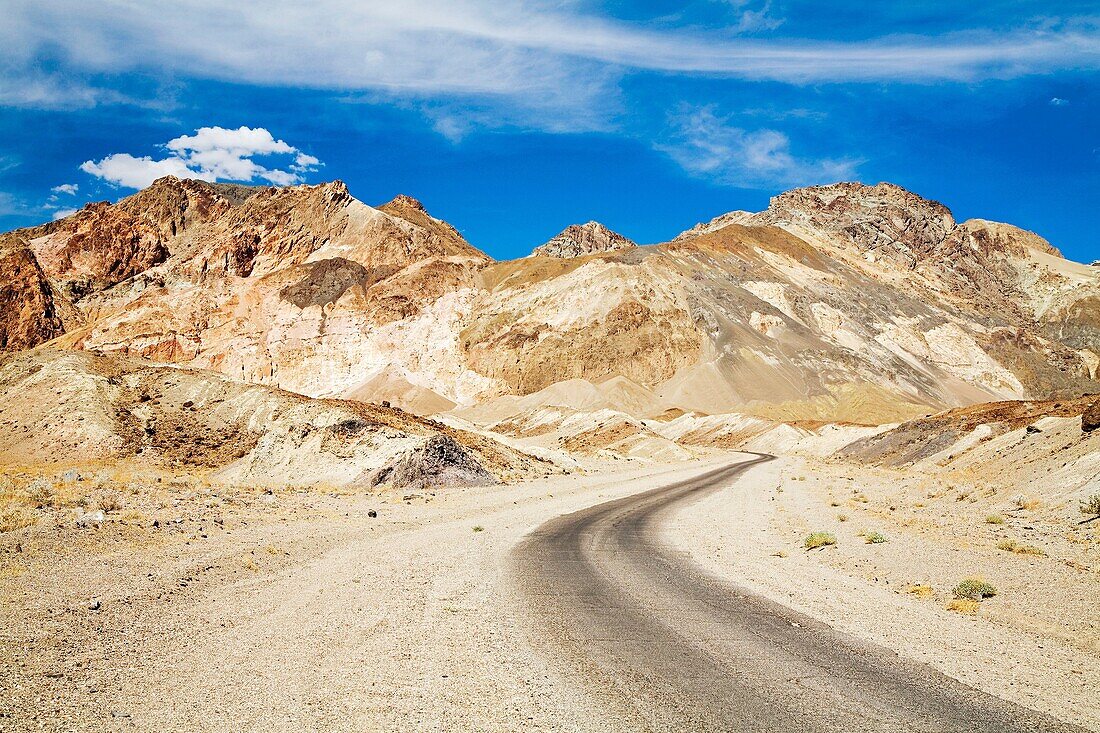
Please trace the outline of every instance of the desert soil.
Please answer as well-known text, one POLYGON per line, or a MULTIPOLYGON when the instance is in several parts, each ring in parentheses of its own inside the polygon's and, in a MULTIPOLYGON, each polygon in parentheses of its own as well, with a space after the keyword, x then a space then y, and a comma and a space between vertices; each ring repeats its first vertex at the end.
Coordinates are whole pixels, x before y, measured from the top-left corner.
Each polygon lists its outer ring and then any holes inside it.
MULTIPOLYGON (((292 492, 258 496, 231 512, 211 516, 209 495, 174 507, 182 520, 135 528, 109 521, 99 530, 41 526, 0 535, 0 728, 7 730, 440 730, 617 730, 615 717, 538 648, 539 627, 524 615, 520 592, 508 576, 510 553, 527 533, 556 516, 699 474, 731 460, 726 456, 674 465, 610 467, 511 486, 455 489, 417 496, 292 492)), ((1100 729, 1100 667, 1095 606, 1096 572, 1071 568, 1056 557, 1026 557, 958 543, 949 532, 892 516, 877 503, 883 476, 845 476, 837 466, 805 466, 795 458, 762 465, 677 515, 664 536, 705 569, 865 640, 882 644, 987 692, 1091 729, 1100 729), (945 610, 947 588, 972 571, 988 574, 1002 591, 971 616, 945 610), (837 525, 830 497, 855 482, 873 501, 848 509, 850 521, 837 525), (800 543, 808 529, 836 530, 840 543, 833 549, 805 552, 800 543), (889 536, 887 544, 865 545, 855 534, 871 527, 889 536), (904 591, 918 581, 934 587, 927 599, 904 591), (1057 567, 1073 572, 1041 588, 1057 567)))

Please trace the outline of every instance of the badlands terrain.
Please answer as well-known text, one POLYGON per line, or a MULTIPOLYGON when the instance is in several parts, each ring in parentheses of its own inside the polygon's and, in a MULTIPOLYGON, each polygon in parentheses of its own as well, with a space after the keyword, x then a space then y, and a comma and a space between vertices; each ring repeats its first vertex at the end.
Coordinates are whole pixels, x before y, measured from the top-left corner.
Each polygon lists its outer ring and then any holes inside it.
POLYGON ((890 184, 842 183, 781 193, 764 212, 727 212, 662 244, 640 245, 596 222, 570 226, 519 260, 496 262, 407 195, 376 207, 357 201, 341 182, 274 189, 164 178, 125 200, 92 204, 58 221, 0 236, 0 730, 28 730, 1100 730, 1100 312, 1100 268, 1068 261, 1042 237, 1001 222, 956 220, 947 207, 890 184))

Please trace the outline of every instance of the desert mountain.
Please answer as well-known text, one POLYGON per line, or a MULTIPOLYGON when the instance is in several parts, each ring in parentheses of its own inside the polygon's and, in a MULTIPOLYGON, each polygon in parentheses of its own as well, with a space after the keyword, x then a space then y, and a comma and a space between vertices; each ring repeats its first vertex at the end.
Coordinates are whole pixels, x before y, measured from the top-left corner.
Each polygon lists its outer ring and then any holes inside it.
POLYGON ((630 248, 637 246, 634 242, 594 221, 581 225, 571 225, 551 239, 533 250, 532 256, 544 256, 566 258, 630 248))
MULTIPOLYGON (((215 371, 241 381, 264 384, 315 397, 359 397, 425 412, 539 393, 572 410, 588 399, 592 409, 625 409, 639 418, 679 410, 703 414, 742 412, 773 420, 897 421, 979 401, 1054 398, 1100 391, 1100 270, 1066 260, 1041 237, 1008 225, 976 220, 957 224, 948 208, 895 186, 846 183, 786 192, 761 213, 734 212, 690 230, 668 244, 639 247, 595 224, 569 228, 536 257, 496 263, 405 195, 375 209, 354 199, 341 182, 278 189, 231 187, 167 178, 116 204, 94 204, 64 220, 7 234, 1 259, 6 283, 0 329, 9 350, 49 341, 51 346, 126 354, 215 371)), ((484 414, 496 423, 507 415, 493 407, 484 414)))

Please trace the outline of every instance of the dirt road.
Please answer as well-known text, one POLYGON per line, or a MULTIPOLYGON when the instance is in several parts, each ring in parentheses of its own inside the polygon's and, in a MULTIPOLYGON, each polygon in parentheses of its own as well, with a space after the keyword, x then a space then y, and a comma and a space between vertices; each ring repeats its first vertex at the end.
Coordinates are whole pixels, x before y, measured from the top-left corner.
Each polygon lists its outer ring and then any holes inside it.
MULTIPOLYGON (((1067 730, 1050 720, 1000 701, 707 576, 688 557, 715 542, 735 549, 748 530, 729 531, 746 506, 773 507, 756 476, 782 461, 747 469, 730 456, 669 466, 629 466, 596 474, 562 476, 521 485, 448 490, 410 503, 400 497, 283 492, 212 522, 204 498, 172 507, 185 521, 141 534, 46 529, 33 541, 21 538, 20 573, 0 574, 0 731, 525 731, 719 730, 749 721, 742 729, 865 730, 1067 730), (705 538, 684 540, 682 554, 659 541, 656 528, 679 525, 713 500, 708 519, 692 518, 687 528, 705 528, 705 538), (205 513, 186 520, 190 505, 205 513)), ((923 612, 947 617, 951 636, 985 650, 982 625, 900 599, 899 613, 923 612)), ((998 655, 982 667, 1001 680, 1023 664, 1010 644, 997 644, 998 655)), ((1034 684, 1051 711, 1074 713, 1059 695, 1065 680, 1052 690, 1034 684)), ((795 583, 801 576, 764 556, 754 568, 795 583)), ((874 621, 865 613, 858 629, 874 621)))
POLYGON ((857 640, 764 598, 712 577, 663 542, 660 536, 671 515, 706 494, 728 487, 733 479, 772 457, 762 455, 753 460, 724 467, 644 493, 611 501, 552 520, 519 544, 513 554, 513 573, 544 630, 543 653, 573 662, 575 675, 615 710, 624 730, 685 731, 826 731, 849 730, 904 731, 1065 731, 1078 729, 970 688, 926 666, 905 660, 889 650, 857 640))

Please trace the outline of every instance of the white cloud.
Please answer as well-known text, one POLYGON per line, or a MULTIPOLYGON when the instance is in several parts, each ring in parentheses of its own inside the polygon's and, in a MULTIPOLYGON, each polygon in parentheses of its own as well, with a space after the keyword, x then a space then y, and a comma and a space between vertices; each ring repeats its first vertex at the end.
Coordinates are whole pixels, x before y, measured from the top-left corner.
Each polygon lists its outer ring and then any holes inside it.
POLYGON ((718 115, 712 107, 683 109, 671 117, 672 132, 667 141, 655 147, 667 154, 690 174, 719 184, 745 188, 770 188, 834 182, 854 177, 858 161, 825 159, 813 160, 795 157, 791 152, 789 138, 781 132, 771 129, 747 130, 731 124, 729 119, 718 115))
POLYGON ((72 184, 61 184, 52 188, 51 191, 57 194, 75 195, 79 189, 79 185, 74 183, 72 184))
POLYGON ((129 188, 144 188, 158 178, 169 175, 185 178, 198 178, 209 181, 215 180, 211 174, 190 169, 184 161, 177 157, 171 157, 161 160, 155 160, 148 156, 138 157, 125 153, 111 154, 97 162, 86 161, 79 167, 82 171, 113 184, 129 188))
POLYGON ((71 215, 75 213, 80 210, 77 208, 67 208, 63 209, 59 209, 53 212, 51 216, 54 221, 64 218, 71 215))
POLYGON ((1062 98, 1054 97, 1050 99, 1049 104, 1055 106, 1063 106, 1069 104, 1069 100, 1064 99, 1062 98))
POLYGON ((112 154, 96 162, 87 160, 79 167, 85 172, 114 184, 130 188, 144 188, 158 178, 168 175, 212 181, 222 180, 248 182, 260 179, 276 185, 289 185, 301 182, 304 174, 315 170, 320 161, 283 141, 275 139, 267 129, 243 127, 235 129, 208 127, 198 129, 194 135, 184 135, 171 140, 164 146, 171 154, 160 160, 148 156, 136 157, 127 153, 112 154), (294 155, 288 170, 266 167, 254 161, 254 156, 294 155))
MULTIPOLYGON (((634 70, 803 83, 854 81, 964 81, 1016 77, 1061 69, 1100 69, 1100 33, 1095 22, 1087 19, 1009 31, 978 30, 933 36, 889 36, 849 42, 831 42, 807 39, 738 37, 737 28, 711 32, 687 27, 661 29, 580 11, 581 3, 544 0, 314 0, 241 0, 228 7, 222 0, 181 0, 171 3, 135 3, 130 0, 53 0, 43 3, 16 3, 7 10, 0 36, 8 61, 5 79, 30 75, 42 49, 58 49, 70 68, 92 75, 167 70, 176 75, 233 82, 368 92, 421 100, 462 97, 509 109, 524 122, 545 128, 597 129, 614 113, 594 114, 614 96, 618 79, 634 70)), ((23 90, 17 83, 5 85, 16 104, 50 103, 66 89, 23 90)), ((766 3, 761 10, 742 12, 740 25, 746 30, 773 27, 766 3)), ((78 86, 68 91, 86 103, 99 92, 78 86)), ((451 114, 442 126, 452 129, 463 124, 451 114)))
POLYGON ((781 18, 770 16, 772 4, 771 0, 767 0, 759 10, 741 10, 739 21, 736 28, 738 32, 745 33, 778 29, 785 21, 781 18))

